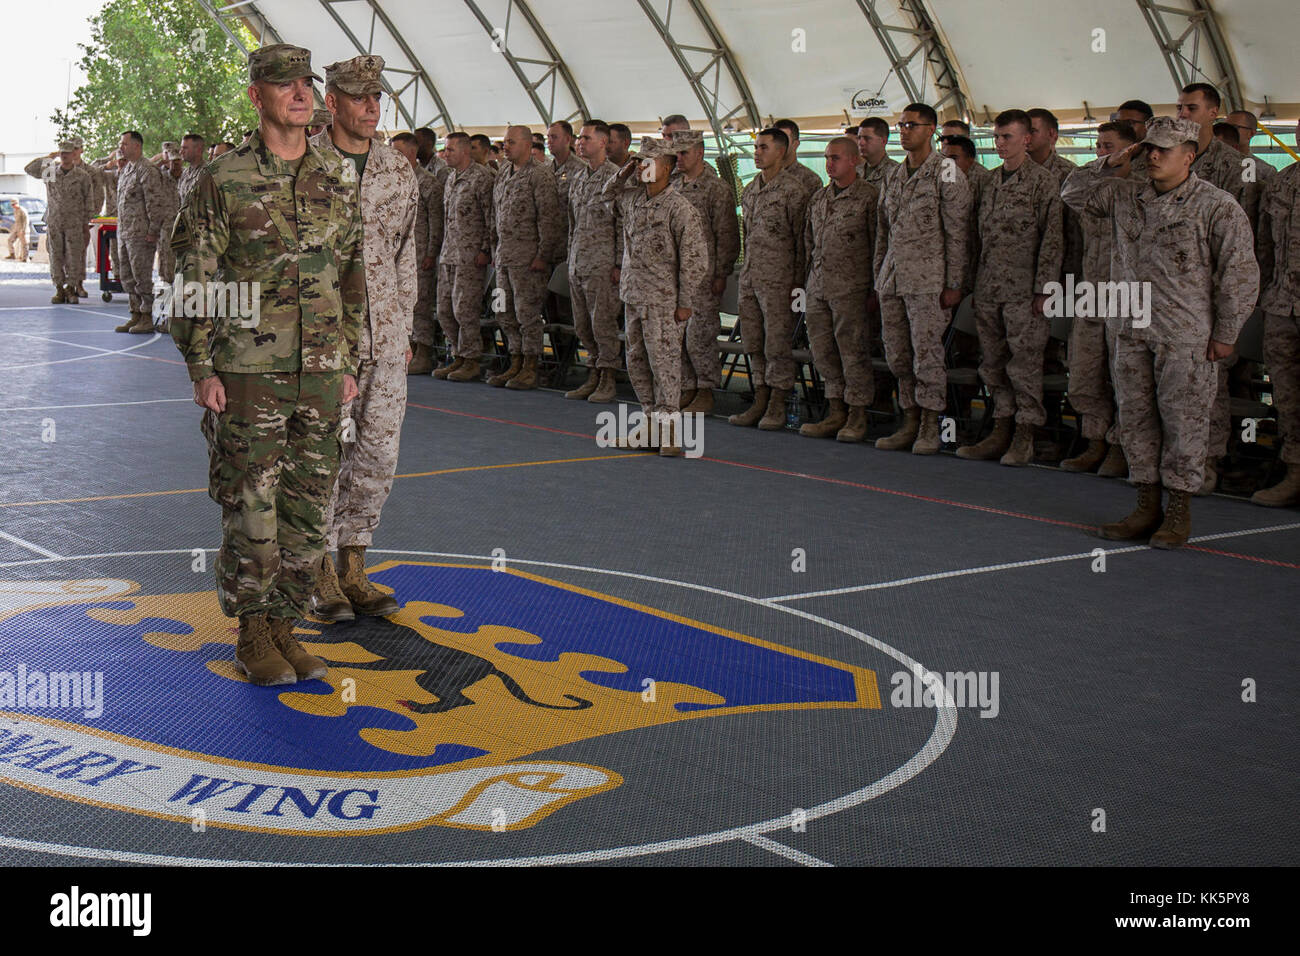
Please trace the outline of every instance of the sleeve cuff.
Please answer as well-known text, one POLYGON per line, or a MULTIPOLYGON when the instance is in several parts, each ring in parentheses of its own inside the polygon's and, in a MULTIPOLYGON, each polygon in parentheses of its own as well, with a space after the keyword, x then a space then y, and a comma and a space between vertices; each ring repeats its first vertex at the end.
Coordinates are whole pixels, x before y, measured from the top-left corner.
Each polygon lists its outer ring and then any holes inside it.
POLYGON ((215 370, 211 362, 205 363, 188 363, 187 366, 191 381, 197 382, 216 375, 215 370))

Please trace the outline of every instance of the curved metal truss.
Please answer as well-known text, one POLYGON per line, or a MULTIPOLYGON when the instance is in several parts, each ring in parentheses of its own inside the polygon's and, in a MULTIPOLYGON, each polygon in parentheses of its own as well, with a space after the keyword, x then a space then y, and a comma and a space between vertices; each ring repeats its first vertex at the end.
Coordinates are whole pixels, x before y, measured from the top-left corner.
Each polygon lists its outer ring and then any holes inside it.
POLYGON ((1208 82, 1217 88, 1228 111, 1244 108, 1243 89, 1223 33, 1209 0, 1184 0, 1186 7, 1180 8, 1150 0, 1136 0, 1159 47, 1178 90, 1193 82, 1208 82))
POLYGON ((720 149, 724 153, 748 150, 750 143, 736 139, 736 134, 742 126, 754 130, 761 128, 761 118, 748 84, 735 57, 700 0, 685 0, 699 28, 709 39, 709 47, 681 43, 672 32, 673 0, 668 0, 662 17, 651 0, 637 0, 640 6, 667 46, 690 85, 704 111, 720 149))
POLYGON ((467 6, 493 41, 494 47, 504 57, 547 126, 559 120, 571 121, 585 119, 591 115, 571 73, 541 24, 524 0, 506 0, 505 23, 494 25, 475 0, 464 0, 467 6), (548 59, 521 56, 512 51, 509 40, 512 23, 516 11, 548 59), (563 85, 574 107, 567 115, 556 115, 556 100, 559 84, 563 85), (542 68, 542 72, 534 79, 530 79, 526 68, 542 68), (549 95, 545 100, 540 92, 549 85, 549 95))
POLYGON ((898 26, 885 23, 877 10, 881 0, 856 0, 890 63, 891 72, 897 76, 909 100, 920 103, 929 103, 942 118, 946 110, 968 121, 972 118, 972 100, 956 64, 923 0, 898 0, 898 6, 910 25, 898 26), (912 44, 910 51, 904 55, 895 41, 895 35, 909 37, 912 44), (933 76, 933 103, 925 91, 933 76))

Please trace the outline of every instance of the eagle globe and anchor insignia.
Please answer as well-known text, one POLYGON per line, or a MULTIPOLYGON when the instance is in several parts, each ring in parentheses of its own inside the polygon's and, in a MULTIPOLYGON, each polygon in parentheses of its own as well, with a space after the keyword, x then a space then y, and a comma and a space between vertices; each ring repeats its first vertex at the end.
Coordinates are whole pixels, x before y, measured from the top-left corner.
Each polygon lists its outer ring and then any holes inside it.
POLYGON ((439 826, 498 831, 528 828, 569 804, 618 787, 623 779, 614 769, 529 756, 603 735, 717 715, 816 708, 881 708, 876 673, 511 568, 391 561, 370 570, 371 580, 394 591, 400 612, 336 626, 301 620, 295 634, 307 650, 329 663, 327 678, 284 687, 253 687, 232 667, 236 623, 222 615, 211 592, 144 596, 130 580, 109 579, 0 583, 0 781, 72 800, 161 818, 272 833, 307 835, 360 835, 439 826), (103 674, 101 714, 70 699, 93 674, 103 674))

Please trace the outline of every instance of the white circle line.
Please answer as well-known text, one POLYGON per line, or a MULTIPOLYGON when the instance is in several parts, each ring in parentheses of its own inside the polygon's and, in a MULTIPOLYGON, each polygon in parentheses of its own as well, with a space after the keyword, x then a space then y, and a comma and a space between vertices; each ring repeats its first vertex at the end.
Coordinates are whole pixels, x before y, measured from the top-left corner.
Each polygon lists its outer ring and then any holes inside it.
POLYGON ((0 371, 11 371, 69 363, 73 362, 90 360, 127 353, 151 344, 161 338, 161 334, 155 331, 150 338, 136 345, 116 350, 101 350, 89 355, 77 356, 72 358, 32 363, 20 365, 0 366, 0 371))
MULTIPOLYGON (((257 860, 212 860, 50 844, 0 836, 0 846, 34 852, 155 865, 246 866, 500 866, 580 864, 687 850, 720 844, 784 829, 792 825, 789 813, 766 821, 695 836, 639 845, 525 857, 455 861, 422 861, 402 863, 327 863, 257 860)), ((890 773, 864 787, 806 810, 804 819, 810 821, 860 805, 894 789, 918 775, 944 752, 956 732, 957 708, 947 696, 937 707, 935 726, 923 747, 908 761, 890 773)), ((508 557, 506 564, 526 565, 609 575, 700 591, 781 611, 846 634, 890 656, 912 671, 927 671, 921 664, 904 653, 860 631, 812 613, 714 587, 631 572, 508 557)), ((491 561, 493 556, 369 548, 369 554, 469 559, 491 561)), ((146 552, 121 552, 43 560, 39 563, 78 559, 123 557, 174 552, 154 551, 146 552)))

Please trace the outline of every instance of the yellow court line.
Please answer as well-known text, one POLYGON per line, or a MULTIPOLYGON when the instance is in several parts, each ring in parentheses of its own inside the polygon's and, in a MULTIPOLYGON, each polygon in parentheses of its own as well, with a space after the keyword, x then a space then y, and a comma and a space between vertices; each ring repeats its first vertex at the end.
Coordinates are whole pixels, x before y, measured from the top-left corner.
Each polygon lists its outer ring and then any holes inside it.
MULTIPOLYGON (((594 456, 461 467, 423 472, 394 475, 395 478, 412 478, 444 475, 457 473, 569 463, 577 463, 611 459, 645 457, 642 452, 594 456)), ((127 499, 145 497, 207 492, 208 488, 192 488, 61 499, 54 499, 20 502, 0 503, 0 509, 127 499)))

